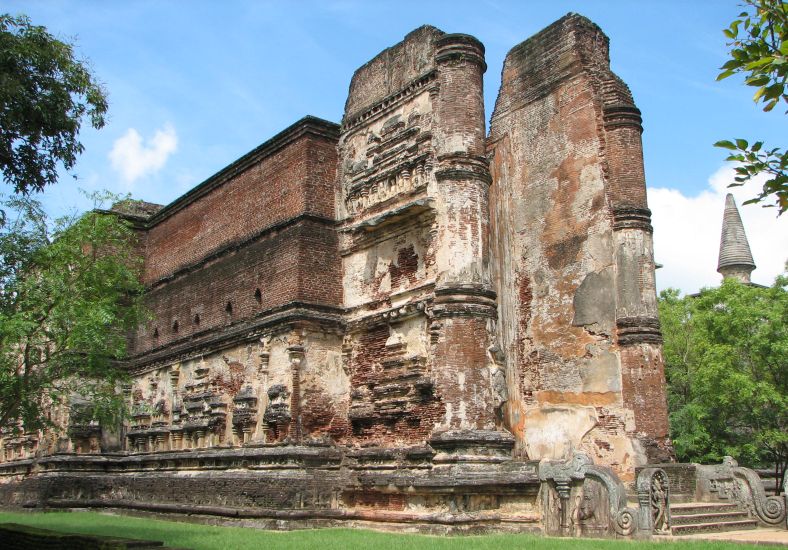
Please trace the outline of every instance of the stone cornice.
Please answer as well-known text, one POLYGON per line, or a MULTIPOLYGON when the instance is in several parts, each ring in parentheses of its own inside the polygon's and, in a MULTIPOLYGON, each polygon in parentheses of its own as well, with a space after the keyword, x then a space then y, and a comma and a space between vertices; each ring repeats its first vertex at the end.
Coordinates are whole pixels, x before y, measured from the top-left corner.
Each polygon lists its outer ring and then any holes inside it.
POLYGON ((316 323, 335 330, 342 330, 344 324, 343 309, 332 306, 294 301, 262 313, 256 317, 223 327, 215 327, 118 362, 133 374, 140 374, 172 362, 185 360, 232 346, 239 343, 259 338, 259 335, 274 326, 304 321, 316 323))
POLYGON ((113 473, 135 471, 142 472, 154 469, 158 471, 238 469, 243 460, 249 470, 280 468, 283 462, 298 467, 318 467, 335 469, 339 467, 344 454, 342 449, 321 444, 296 446, 289 443, 250 445, 241 448, 223 449, 199 449, 161 452, 155 453, 134 453, 122 452, 97 455, 81 454, 57 454, 34 459, 11 461, 0 464, 0 478, 4 475, 16 475, 23 469, 29 474, 36 470, 42 472, 86 472, 113 473))
POLYGON ((477 283, 466 284, 458 283, 450 285, 442 285, 435 288, 435 297, 432 312, 434 317, 484 317, 497 318, 497 293, 487 286, 477 283))
POLYGON ((442 155, 437 158, 439 164, 435 171, 435 176, 438 181, 447 180, 479 180, 489 185, 493 182, 489 169, 489 159, 482 156, 476 156, 453 153, 446 155, 442 155))
MULTIPOLYGON (((375 311, 347 321, 347 331, 351 333, 369 329, 371 327, 386 323, 398 322, 421 315, 425 315, 432 302, 432 297, 426 296, 405 304, 387 308, 383 310, 375 311)), ((433 285, 424 285, 421 290, 429 290, 433 285)))
POLYGON ((482 43, 474 37, 466 34, 455 33, 453 34, 445 34, 436 41, 436 45, 437 49, 435 59, 436 63, 441 64, 452 61, 465 60, 478 64, 481 68, 482 72, 486 72, 487 66, 484 57, 485 53, 485 49, 482 43))
POLYGON ((409 82, 406 86, 370 106, 349 115, 343 120, 341 128, 342 134, 347 133, 352 131, 363 123, 366 123, 376 119, 388 112, 408 99, 425 90, 430 88, 427 86, 437 80, 437 71, 433 69, 409 82))

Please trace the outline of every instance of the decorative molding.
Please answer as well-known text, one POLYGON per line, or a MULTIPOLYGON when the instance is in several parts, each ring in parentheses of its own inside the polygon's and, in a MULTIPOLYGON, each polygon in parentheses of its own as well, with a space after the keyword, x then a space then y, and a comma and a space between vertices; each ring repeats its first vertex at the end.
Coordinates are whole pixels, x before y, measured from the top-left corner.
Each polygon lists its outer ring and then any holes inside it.
POLYGON ((641 111, 633 105, 629 104, 615 104, 613 105, 607 105, 603 107, 603 116, 604 126, 606 130, 616 129, 622 127, 631 127, 635 128, 642 133, 642 122, 641 111))
POLYGON ((617 231, 625 229, 639 229, 653 234, 653 227, 651 224, 651 212, 649 208, 626 207, 613 207, 613 230, 617 231))
POLYGON ((425 315, 432 302, 432 298, 427 298, 390 308, 367 315, 363 317, 348 321, 346 325, 348 333, 354 333, 387 323, 398 322, 415 317, 419 315, 425 315))
POLYGON ((416 78, 402 88, 370 106, 348 116, 343 122, 341 126, 341 133, 346 135, 354 130, 359 126, 364 123, 370 122, 380 117, 419 93, 429 90, 429 85, 437 80, 438 73, 434 69, 416 78))
POLYGON ((471 35, 455 33, 444 35, 436 41, 436 45, 437 49, 435 57, 436 64, 444 64, 461 61, 467 61, 479 65, 483 74, 487 68, 484 56, 485 54, 485 47, 480 41, 471 35))
POLYGON ((497 320, 497 304, 495 291, 485 285, 477 283, 470 284, 442 285, 435 288, 435 296, 432 309, 432 316, 436 318, 451 317, 488 317, 497 320))
POLYGON ((489 185, 493 184, 489 168, 489 160, 485 157, 456 154, 438 156, 439 165, 435 171, 435 176, 438 181, 449 180, 479 180, 489 185))
POLYGON ((499 462, 510 462, 511 454, 515 444, 515 438, 508 431, 472 429, 474 430, 448 430, 434 433, 428 444, 438 453, 433 460, 437 463, 466 462, 492 463, 499 462))
POLYGON ((644 343, 660 344, 663 340, 661 333, 659 320, 657 317, 641 316, 634 316, 632 317, 621 317, 616 320, 618 340, 619 345, 625 346, 644 343))
POLYGON ((434 206, 434 200, 421 196, 379 215, 371 217, 341 229, 341 234, 346 235, 348 242, 340 245, 340 255, 344 257, 353 253, 370 247, 378 243, 393 239, 399 236, 423 230, 429 231, 432 238, 431 228, 435 221, 436 212, 434 206))
POLYGON ((354 216, 368 209, 386 204, 397 197, 417 194, 426 190, 428 185, 432 168, 432 162, 428 154, 422 154, 418 158, 399 164, 391 169, 353 184, 352 188, 348 190, 345 199, 345 205, 349 215, 354 216))
POLYGON ((302 321, 312 322, 330 330, 344 330, 344 309, 332 306, 295 301, 261 313, 259 316, 227 327, 218 327, 140 354, 119 362, 120 365, 126 368, 134 375, 139 375, 162 367, 174 362, 182 362, 208 353, 216 352, 239 343, 247 343, 258 340, 264 331, 270 327, 302 321))
POLYGON ((323 444, 307 444, 296 446, 288 443, 261 446, 249 445, 240 448, 222 449, 195 449, 150 453, 86 455, 56 455, 23 461, 0 463, 0 476, 11 475, 22 465, 28 472, 96 472, 103 473, 126 472, 197 470, 219 470, 241 468, 250 470, 263 469, 281 469, 281 464, 285 463, 297 468, 312 468, 317 467, 339 469, 344 454, 341 449, 323 444))

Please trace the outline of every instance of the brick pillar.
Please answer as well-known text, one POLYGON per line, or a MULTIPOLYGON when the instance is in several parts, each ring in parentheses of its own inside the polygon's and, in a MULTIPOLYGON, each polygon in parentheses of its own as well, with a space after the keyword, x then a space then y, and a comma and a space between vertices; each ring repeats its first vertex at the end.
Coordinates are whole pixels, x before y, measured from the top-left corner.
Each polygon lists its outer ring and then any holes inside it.
POLYGON ((628 99, 628 92, 622 83, 614 81, 608 87, 608 95, 603 111, 613 219, 614 250, 616 265, 616 326, 622 366, 622 393, 625 406, 633 411, 635 419, 635 435, 643 446, 649 462, 671 460, 672 452, 668 435, 668 422, 664 370, 655 286, 651 213, 647 206, 641 137, 642 130, 640 112, 628 99))
POLYGON ((485 149, 484 107, 483 100, 484 46, 469 35, 449 34, 438 39, 435 59, 438 70, 438 92, 434 102, 437 119, 434 141, 437 163, 435 175, 437 181, 436 206, 439 224, 436 252, 438 272, 431 328, 436 385, 446 409, 444 421, 433 438, 432 445, 448 452, 486 445, 488 450, 500 445, 502 452, 511 452, 508 437, 495 431, 495 415, 487 351, 492 341, 491 332, 496 316, 496 295, 490 284, 488 238, 489 226, 488 195, 491 181, 485 149))

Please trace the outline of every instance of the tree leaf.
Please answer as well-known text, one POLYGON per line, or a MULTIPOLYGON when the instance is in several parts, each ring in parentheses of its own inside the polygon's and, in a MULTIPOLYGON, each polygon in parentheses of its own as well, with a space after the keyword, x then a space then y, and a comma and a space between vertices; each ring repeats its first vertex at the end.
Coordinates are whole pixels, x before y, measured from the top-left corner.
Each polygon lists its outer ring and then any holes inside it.
POLYGON ((727 140, 722 140, 715 143, 714 142, 714 146, 731 150, 735 150, 738 148, 731 141, 727 140))

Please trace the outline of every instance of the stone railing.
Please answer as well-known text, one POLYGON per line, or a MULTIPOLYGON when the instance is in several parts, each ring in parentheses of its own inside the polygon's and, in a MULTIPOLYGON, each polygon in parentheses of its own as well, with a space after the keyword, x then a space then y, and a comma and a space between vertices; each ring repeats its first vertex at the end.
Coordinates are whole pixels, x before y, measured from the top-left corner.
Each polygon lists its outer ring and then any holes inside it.
POLYGON ((637 519, 638 515, 637 511, 627 506, 627 497, 626 490, 617 476, 610 468, 592 465, 588 467, 587 476, 591 479, 603 483, 608 492, 611 523, 614 531, 619 536, 630 536, 636 533, 637 527, 637 519))
POLYGON ((752 517, 758 520, 760 524, 771 527, 786 527, 786 501, 784 497, 772 496, 767 497, 760 479, 757 473, 749 468, 739 467, 737 462, 731 457, 725 457, 722 464, 710 466, 697 465, 697 476, 698 490, 703 500, 720 500, 734 502, 752 517))
POLYGON ((637 509, 629 505, 626 488, 613 470, 607 467, 595 465, 587 454, 576 452, 570 461, 543 460, 539 466, 539 475, 543 488, 544 529, 546 533, 573 536, 649 537, 656 535, 665 535, 671 533, 670 494, 668 476, 662 468, 648 467, 640 471, 636 483, 638 505, 637 509))

